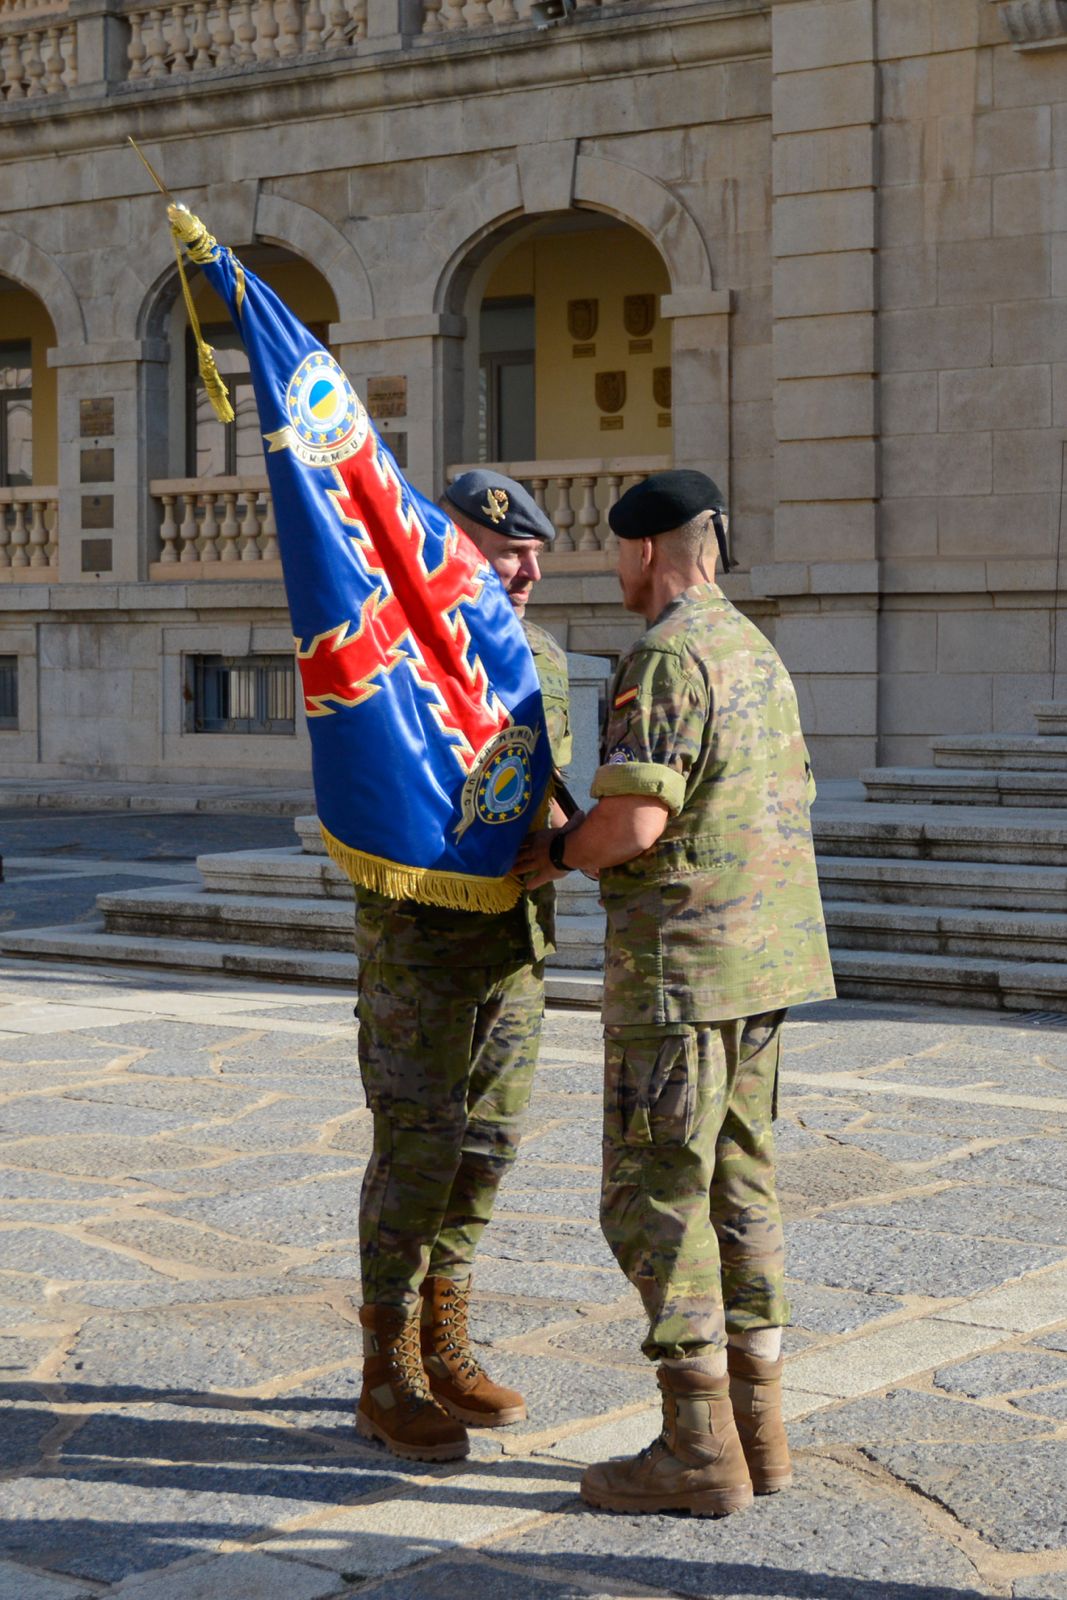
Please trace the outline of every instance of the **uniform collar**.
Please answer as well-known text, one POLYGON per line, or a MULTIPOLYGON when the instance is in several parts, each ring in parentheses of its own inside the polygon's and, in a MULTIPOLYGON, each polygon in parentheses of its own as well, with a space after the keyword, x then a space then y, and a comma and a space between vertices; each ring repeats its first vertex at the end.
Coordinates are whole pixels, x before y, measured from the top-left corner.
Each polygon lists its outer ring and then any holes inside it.
POLYGON ((678 610, 690 606, 708 605, 723 601, 727 598, 715 582, 701 582, 690 586, 674 598, 653 621, 649 626, 655 626, 678 610))

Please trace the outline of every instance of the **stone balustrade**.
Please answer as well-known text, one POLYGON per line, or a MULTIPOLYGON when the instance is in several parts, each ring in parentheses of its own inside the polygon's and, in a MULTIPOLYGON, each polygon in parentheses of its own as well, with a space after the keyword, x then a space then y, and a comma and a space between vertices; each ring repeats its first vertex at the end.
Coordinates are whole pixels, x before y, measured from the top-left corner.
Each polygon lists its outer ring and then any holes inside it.
POLYGON ((991 0, 997 7, 1004 29, 1014 46, 1021 50, 1034 50, 1067 47, 1067 0, 991 0))
POLYGON ((328 53, 349 46, 367 35, 367 0, 172 0, 171 4, 152 6, 134 3, 126 12, 130 27, 128 78, 132 81, 264 65, 328 53))
POLYGON ((209 480, 189 479, 152 480, 150 495, 160 508, 159 553, 150 570, 151 578, 177 580, 207 575, 209 569, 226 567, 226 576, 275 577, 280 573, 274 506, 265 475, 221 477, 209 480))
MULTIPOLYGON (((488 464, 492 468, 514 478, 528 487, 536 503, 546 512, 558 533, 552 549, 552 559, 568 554, 589 556, 606 550, 609 533, 606 513, 629 485, 672 465, 667 455, 623 458, 562 461, 535 461, 488 464)), ((487 464, 469 463, 447 468, 448 481, 473 468, 487 464)))
MULTIPOLYGON (((484 30, 531 22, 531 0, 423 0, 422 35, 446 34, 467 30, 484 30)), ((572 0, 574 13, 598 8, 601 0, 572 0)))
POLYGON ((58 487, 30 485, 17 487, 0 487, 0 582, 50 581, 56 577, 58 565, 56 535, 58 515, 58 487))
POLYGON ((75 85, 77 78, 77 47, 75 26, 55 0, 43 7, 28 0, 0 0, 0 105, 31 100, 64 92, 75 85))

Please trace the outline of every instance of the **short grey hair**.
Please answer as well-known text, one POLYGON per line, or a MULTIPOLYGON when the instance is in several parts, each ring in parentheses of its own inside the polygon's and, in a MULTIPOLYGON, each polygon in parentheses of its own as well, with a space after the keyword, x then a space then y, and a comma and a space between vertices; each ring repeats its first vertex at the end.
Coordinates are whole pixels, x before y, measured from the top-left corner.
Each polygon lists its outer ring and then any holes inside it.
POLYGON ((659 541, 666 543, 671 555, 676 561, 699 564, 710 552, 714 559, 718 553, 714 527, 714 513, 710 510, 703 510, 678 528, 659 536, 659 541))

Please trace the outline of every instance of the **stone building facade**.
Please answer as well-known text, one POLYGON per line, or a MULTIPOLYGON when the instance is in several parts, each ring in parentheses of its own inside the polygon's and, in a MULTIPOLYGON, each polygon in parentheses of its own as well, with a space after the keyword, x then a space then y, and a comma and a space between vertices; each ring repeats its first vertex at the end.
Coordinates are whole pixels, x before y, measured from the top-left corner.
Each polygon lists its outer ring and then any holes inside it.
POLYGON ((421 489, 434 494, 460 465, 502 457, 543 496, 561 531, 532 611, 574 651, 612 656, 636 628, 619 606, 604 510, 622 485, 666 462, 709 469, 729 493, 736 570, 725 586, 771 635, 795 676, 818 772, 847 778, 876 762, 923 762, 935 734, 1023 729, 1029 703, 1054 697, 1067 666, 1067 628, 1060 616, 1067 385, 1067 6, 1052 0, 384 0, 0 0, 0 644, 0 767, 11 776, 285 782, 307 769, 306 738, 293 707, 291 646, 253 417, 218 439, 196 409, 182 304, 160 198, 124 140, 133 133, 170 187, 323 333, 421 489))

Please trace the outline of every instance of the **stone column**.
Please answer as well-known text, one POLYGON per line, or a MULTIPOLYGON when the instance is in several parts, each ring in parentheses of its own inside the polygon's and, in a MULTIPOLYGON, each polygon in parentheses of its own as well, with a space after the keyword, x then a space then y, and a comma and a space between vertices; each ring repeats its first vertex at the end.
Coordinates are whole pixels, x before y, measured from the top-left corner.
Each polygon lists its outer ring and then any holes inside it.
POLYGON ((462 383, 463 341, 466 325, 462 317, 432 314, 381 318, 330 326, 329 342, 409 481, 430 498, 435 498, 444 486, 446 466, 462 458, 461 440, 445 438, 437 420, 451 410, 442 403, 445 385, 462 383))
POLYGON ((728 497, 730 462, 730 407, 729 384, 731 291, 681 290, 661 297, 661 315, 672 322, 672 401, 674 465, 690 467, 709 472, 728 497))
POLYGON ((601 697, 605 683, 613 677, 614 667, 605 657, 568 652, 567 659, 570 693, 570 717, 573 741, 573 756, 568 772, 568 788, 584 809, 590 805, 590 785, 598 766, 602 712, 601 697))
POLYGON ((169 347, 165 340, 104 342, 51 349, 48 364, 58 369, 59 473, 59 582, 142 581, 154 554, 155 526, 148 485, 151 478, 165 471, 167 435, 166 380, 169 347))
POLYGON ((68 91, 71 98, 98 98, 103 87, 123 81, 128 77, 127 51, 130 29, 121 0, 69 0, 68 14, 76 29, 77 85, 68 91))
POLYGON ((776 598, 780 612, 775 641, 798 684, 802 713, 818 770, 822 776, 851 776, 877 759, 879 563, 878 520, 879 473, 876 403, 876 133, 878 98, 874 0, 775 0, 773 19, 773 271, 776 463, 774 561, 753 571, 753 591, 776 598))

